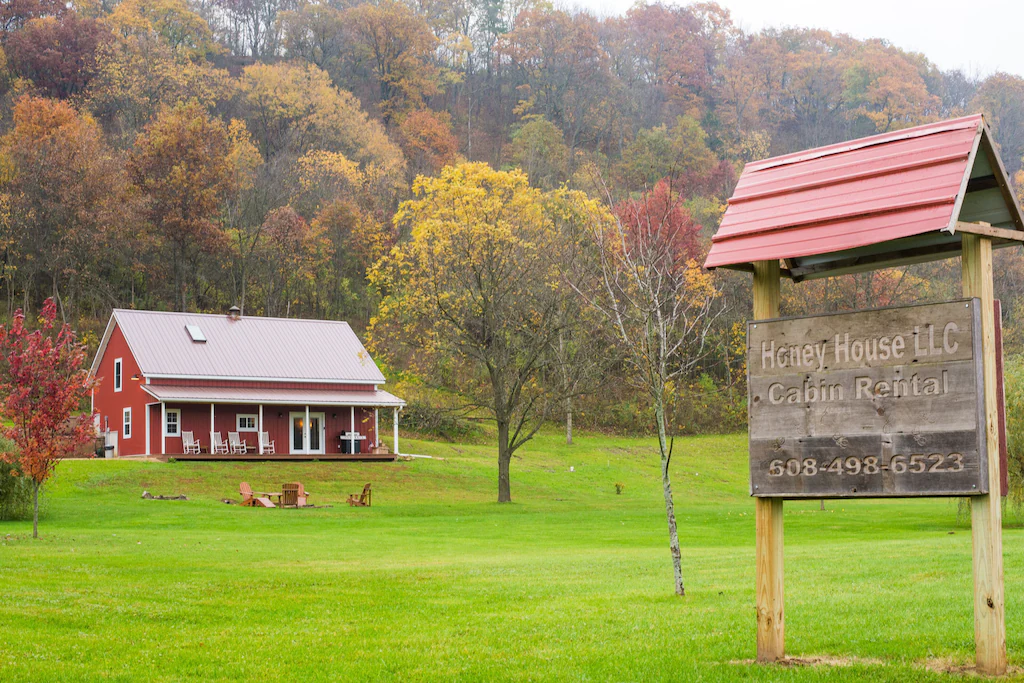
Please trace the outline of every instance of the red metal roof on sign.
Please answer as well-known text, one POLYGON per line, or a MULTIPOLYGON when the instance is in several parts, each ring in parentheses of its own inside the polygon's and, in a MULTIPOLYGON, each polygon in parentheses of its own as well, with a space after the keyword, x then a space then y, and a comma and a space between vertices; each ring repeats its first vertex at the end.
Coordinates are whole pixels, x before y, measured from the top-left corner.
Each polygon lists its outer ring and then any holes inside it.
POLYGON ((958 197, 964 189, 972 155, 985 124, 980 114, 748 163, 729 202, 705 265, 710 268, 831 253, 940 230, 954 225, 958 197))

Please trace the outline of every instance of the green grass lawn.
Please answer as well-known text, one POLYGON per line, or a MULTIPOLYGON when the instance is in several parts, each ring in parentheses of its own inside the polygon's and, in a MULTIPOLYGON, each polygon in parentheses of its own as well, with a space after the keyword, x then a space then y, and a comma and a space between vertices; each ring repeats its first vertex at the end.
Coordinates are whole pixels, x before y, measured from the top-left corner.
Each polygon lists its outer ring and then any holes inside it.
MULTIPOLYGON (((952 501, 835 501, 819 512, 817 502, 786 503, 787 654, 837 659, 831 666, 754 666, 753 501, 747 496, 745 435, 677 440, 673 465, 687 597, 674 597, 654 440, 584 436, 567 448, 553 432, 530 443, 513 462, 513 505, 496 504, 496 464, 490 446, 402 441, 406 450, 439 458, 392 463, 156 463, 101 461, 66 461, 48 487, 39 541, 30 539, 30 522, 0 523, 0 681, 138 680, 465 680, 470 681, 949 680, 925 665, 959 665, 973 662, 971 535, 952 501), (300 479, 323 509, 266 510, 224 505, 243 479, 258 489, 300 479), (374 508, 349 508, 343 501, 369 480, 374 484, 374 508), (155 494, 186 493, 188 502, 141 500, 144 488, 155 494)), ((1008 529, 1004 533, 1008 646, 1011 665, 1024 665, 1024 530, 1008 529)))

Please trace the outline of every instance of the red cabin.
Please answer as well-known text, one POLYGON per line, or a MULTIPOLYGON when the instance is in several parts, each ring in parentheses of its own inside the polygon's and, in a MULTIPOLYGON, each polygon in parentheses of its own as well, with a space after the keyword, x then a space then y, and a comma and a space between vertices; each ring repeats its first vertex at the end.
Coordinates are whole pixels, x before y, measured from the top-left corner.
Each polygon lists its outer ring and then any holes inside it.
POLYGON ((379 388, 386 380, 347 323, 336 321, 249 317, 232 308, 228 315, 144 311, 117 309, 113 311, 90 371, 99 381, 92 395, 98 434, 104 436, 108 451, 115 455, 172 455, 179 458, 358 458, 393 457, 398 451, 398 416, 404 401, 379 388), (393 454, 382 444, 377 426, 380 408, 394 410, 393 454))

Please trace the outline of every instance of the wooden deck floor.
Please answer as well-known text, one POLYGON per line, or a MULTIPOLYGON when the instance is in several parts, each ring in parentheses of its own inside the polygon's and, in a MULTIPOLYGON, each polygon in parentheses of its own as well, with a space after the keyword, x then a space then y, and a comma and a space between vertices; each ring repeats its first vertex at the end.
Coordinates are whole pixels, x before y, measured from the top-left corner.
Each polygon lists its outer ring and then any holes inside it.
POLYGON ((171 454, 151 456, 163 461, 173 458, 179 461, 288 461, 292 462, 311 461, 377 461, 390 462, 397 458, 394 453, 382 454, 372 454, 368 453, 352 454, 331 453, 321 454, 259 454, 255 453, 239 454, 226 454, 195 453, 191 454, 171 454))

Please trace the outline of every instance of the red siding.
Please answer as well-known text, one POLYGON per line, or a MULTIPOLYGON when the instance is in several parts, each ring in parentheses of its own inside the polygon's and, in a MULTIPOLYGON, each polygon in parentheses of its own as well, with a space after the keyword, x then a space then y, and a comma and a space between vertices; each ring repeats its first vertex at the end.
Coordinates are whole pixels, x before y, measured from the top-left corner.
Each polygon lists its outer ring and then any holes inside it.
POLYGON ((144 382, 139 368, 120 329, 115 325, 108 344, 97 368, 98 383, 93 393, 93 406, 99 417, 100 429, 118 433, 118 451, 120 455, 145 455, 145 426, 146 404, 154 399, 141 389, 144 382), (132 408, 132 429, 130 438, 124 438, 122 431, 122 417, 124 408, 132 408), (114 361, 118 358, 122 358, 122 392, 114 392, 114 361), (140 376, 139 380, 131 380, 132 376, 140 376))
MULTIPOLYGON (((263 428, 274 442, 277 453, 290 453, 290 412, 305 413, 305 406, 264 406, 263 428)), ((310 413, 325 413, 325 453, 336 453, 341 451, 340 434, 350 430, 350 407, 310 405, 310 413)), ((182 431, 193 431, 203 450, 208 451, 210 443, 210 413, 209 404, 180 404, 168 403, 168 409, 181 409, 182 431)), ((258 406, 217 404, 215 408, 215 428, 226 442, 229 431, 235 431, 237 414, 258 414, 258 406)), ((356 431, 368 437, 360 443, 364 453, 376 441, 377 436, 374 429, 374 412, 372 408, 357 408, 355 412, 356 431)), ((166 454, 181 453, 181 438, 166 437, 166 454)), ((251 446, 257 445, 257 434, 250 432, 241 434, 241 438, 251 446)), ((153 453, 160 453, 159 437, 156 437, 153 453)), ((160 423, 159 406, 153 424, 160 423)))

